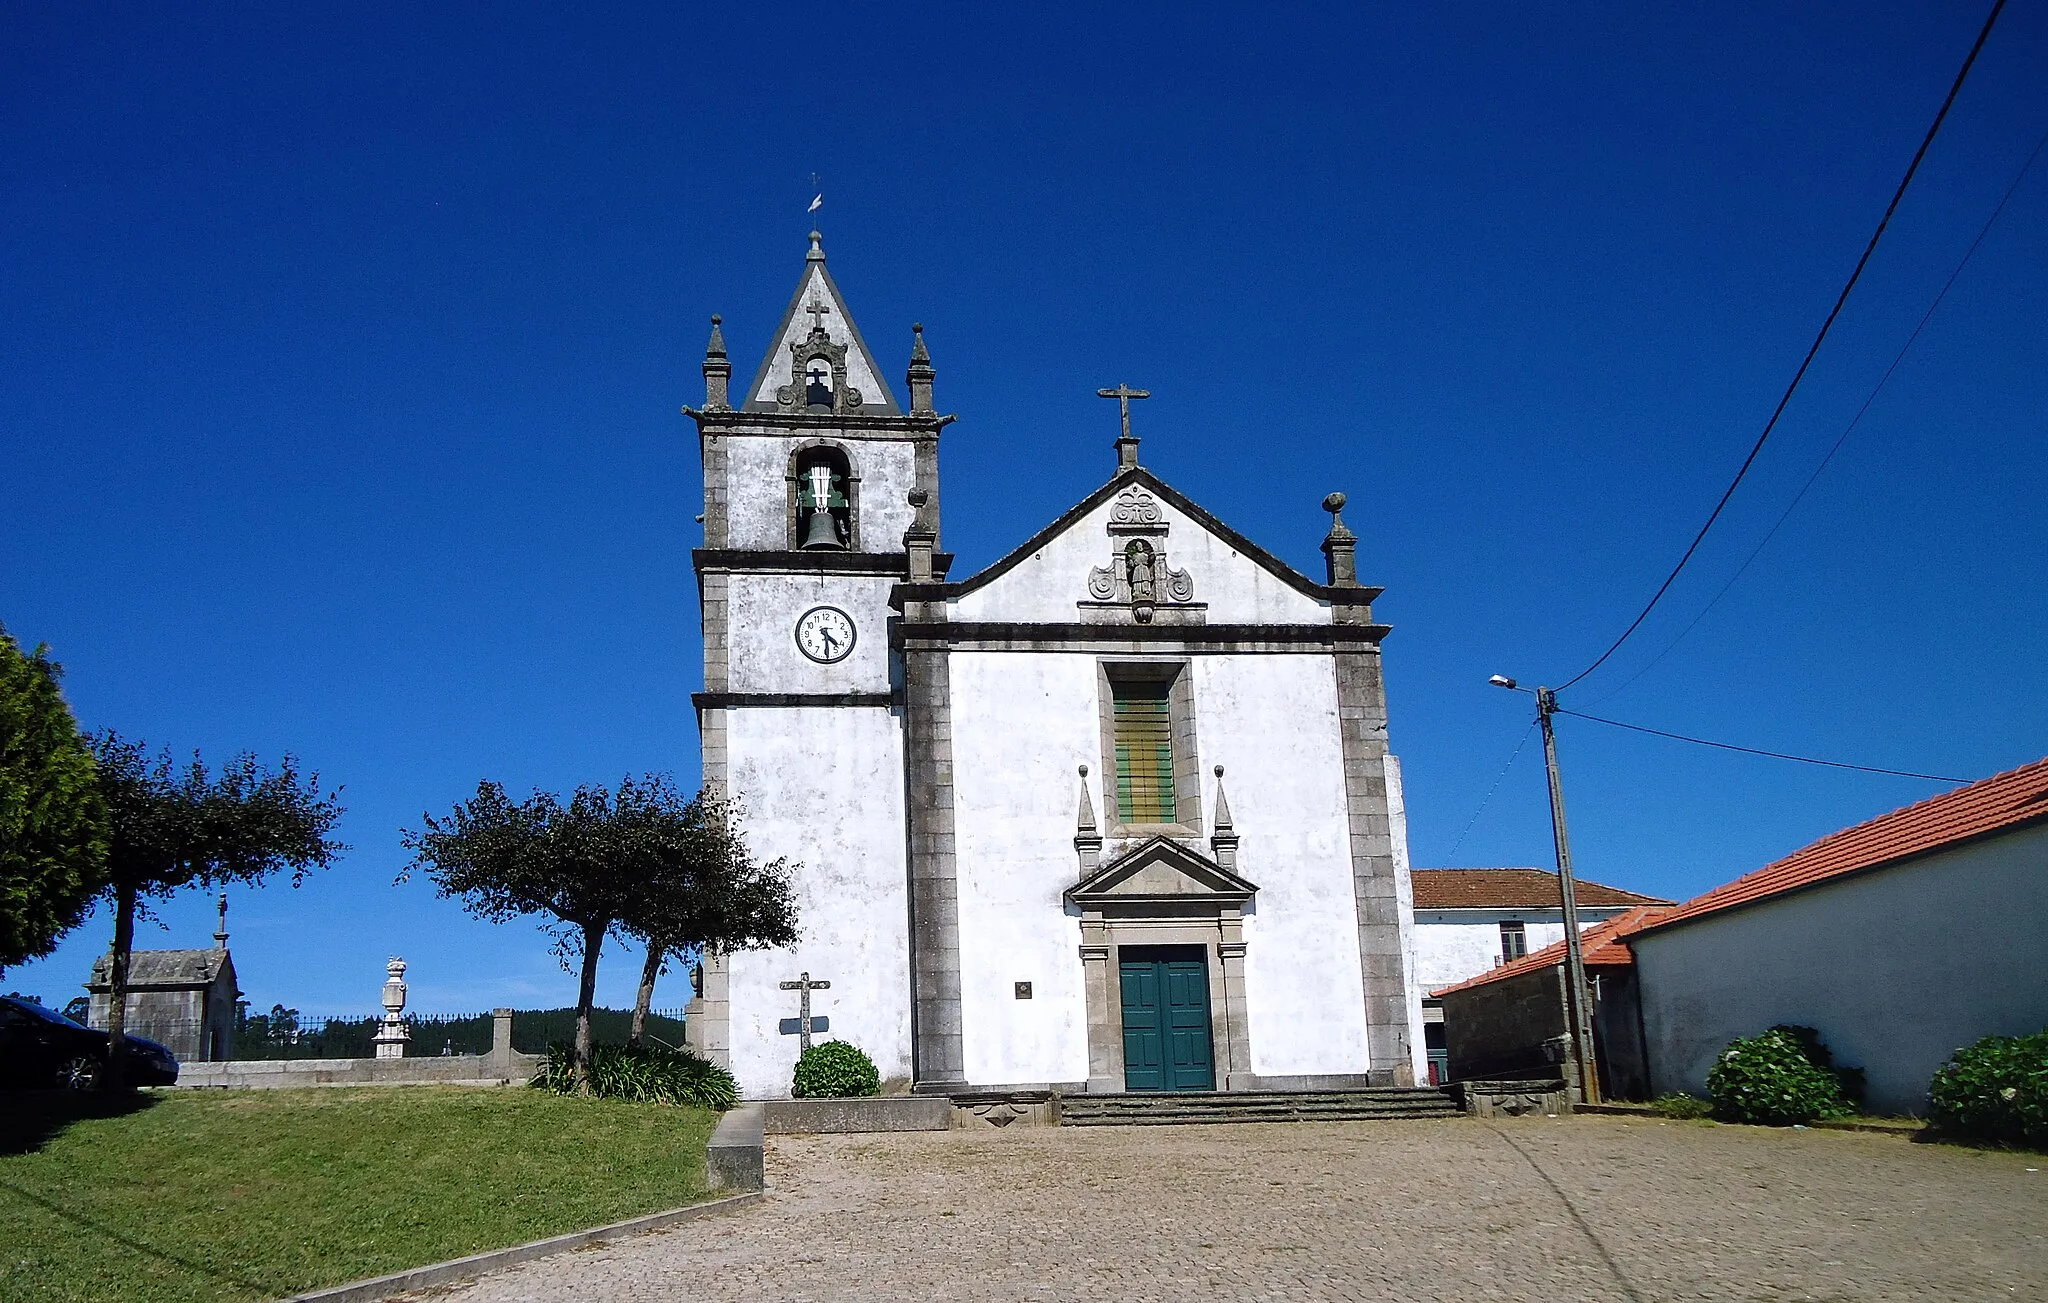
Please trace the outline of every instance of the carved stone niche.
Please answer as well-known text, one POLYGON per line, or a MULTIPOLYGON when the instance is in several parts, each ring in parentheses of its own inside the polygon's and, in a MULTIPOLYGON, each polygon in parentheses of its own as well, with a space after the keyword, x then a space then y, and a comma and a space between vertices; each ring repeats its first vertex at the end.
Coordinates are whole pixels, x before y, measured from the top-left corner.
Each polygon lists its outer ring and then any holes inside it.
POLYGON ((1077 603, 1083 620, 1092 623, 1153 623, 1198 624, 1206 621, 1206 604, 1194 602, 1194 584, 1188 571, 1171 568, 1164 544, 1171 527, 1155 498, 1141 487, 1131 486, 1115 498, 1106 528, 1112 545, 1109 565, 1091 569, 1087 584, 1087 598, 1077 603))
POLYGON ((789 411, 829 411, 834 414, 855 414, 861 411, 865 402, 864 395, 847 381, 846 346, 832 342, 820 324, 814 324, 806 338, 791 342, 791 382, 776 389, 777 407, 789 411), (826 404, 814 402, 814 389, 825 389, 826 404))

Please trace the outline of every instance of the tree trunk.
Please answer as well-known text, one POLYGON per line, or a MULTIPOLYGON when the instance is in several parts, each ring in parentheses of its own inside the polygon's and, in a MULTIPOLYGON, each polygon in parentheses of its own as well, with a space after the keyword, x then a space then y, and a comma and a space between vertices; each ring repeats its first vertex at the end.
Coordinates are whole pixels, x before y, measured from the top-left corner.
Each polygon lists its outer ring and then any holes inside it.
POLYGON ((116 928, 110 960, 110 988, 107 1027, 109 1038, 107 1050, 108 1060, 102 1079, 108 1091, 118 1091, 126 1085, 125 1017, 138 891, 132 884, 119 884, 116 888, 116 928))
POLYGON ((604 924, 587 925, 583 929, 583 954, 577 1011, 577 1019, 572 1058, 572 1073, 578 1094, 589 1095, 592 1091, 590 1079, 591 1019, 600 949, 606 929, 604 924))
POLYGON ((653 994, 662 963, 667 949, 658 942, 650 942, 637 994, 628 1043, 637 1049, 642 1046, 653 994))

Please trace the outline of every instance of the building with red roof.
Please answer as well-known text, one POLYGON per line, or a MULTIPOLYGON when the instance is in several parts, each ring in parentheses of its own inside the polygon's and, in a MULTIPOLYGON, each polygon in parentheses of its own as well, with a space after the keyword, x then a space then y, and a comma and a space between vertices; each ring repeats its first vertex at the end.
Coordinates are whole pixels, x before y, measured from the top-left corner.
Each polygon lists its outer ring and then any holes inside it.
MULTIPOLYGON (((1526 867, 1497 868, 1424 868, 1411 871, 1416 977, 1425 994, 1423 1010, 1425 1044, 1431 1080, 1449 1081, 1448 1039, 1442 1007, 1426 993, 1502 968, 1565 937, 1558 876, 1553 871, 1526 867)), ((1576 897, 1582 931, 1637 907, 1673 903, 1582 878, 1576 881, 1576 897)))
POLYGON ((1855 825, 1619 933, 1617 940, 1633 952, 1652 1090, 1703 1093, 1706 1073, 1728 1042, 1781 1023, 1815 1027, 1841 1064, 1865 1068, 1870 1110, 1888 1113, 1920 1113, 1931 1076, 1955 1049, 1990 1034, 2026 1034, 2048 1028, 2048 758, 1855 825))

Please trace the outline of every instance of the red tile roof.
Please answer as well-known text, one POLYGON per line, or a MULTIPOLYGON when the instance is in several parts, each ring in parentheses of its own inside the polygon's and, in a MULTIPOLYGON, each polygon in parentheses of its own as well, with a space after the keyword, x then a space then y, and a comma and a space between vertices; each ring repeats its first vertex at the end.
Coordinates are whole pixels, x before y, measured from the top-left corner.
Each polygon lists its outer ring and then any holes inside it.
MULTIPOLYGON (((1615 968, 1633 966, 1633 955, 1620 937, 1673 912, 1678 906, 1665 903, 1632 908, 1581 932, 1581 944, 1586 968, 1615 968)), ((1463 982, 1436 990, 1431 995, 1438 997, 1560 964, 1565 960, 1566 944, 1560 941, 1463 982)))
POLYGON ((1700 895, 1637 931, 1659 929, 1948 847, 1989 834, 2048 819, 2048 757, 2040 761, 1953 790, 1830 835, 1774 863, 1700 895))
MULTIPOLYGON (((1559 907, 1559 885, 1556 873, 1535 868, 1453 868, 1412 870, 1414 908, 1420 910, 1474 908, 1543 909, 1559 907)), ((1575 878, 1577 904, 1584 906, 1627 906, 1674 903, 1669 901, 1575 878)))

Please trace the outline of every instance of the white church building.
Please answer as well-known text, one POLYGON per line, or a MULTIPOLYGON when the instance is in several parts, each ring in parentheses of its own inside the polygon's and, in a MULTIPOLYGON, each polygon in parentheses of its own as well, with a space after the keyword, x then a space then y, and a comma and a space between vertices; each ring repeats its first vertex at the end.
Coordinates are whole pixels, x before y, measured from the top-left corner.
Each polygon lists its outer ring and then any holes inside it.
POLYGON ((1336 1089, 1414 1083, 1425 1076, 1400 767, 1389 751, 1375 588, 1359 583, 1341 495, 1330 495, 1325 578, 1303 576, 1142 467, 1122 385, 1123 430, 1105 483, 987 569, 956 580, 940 544, 939 442, 952 417, 933 408, 933 366, 916 326, 901 405, 847 310, 814 231, 802 278, 754 378, 737 392, 716 316, 704 365, 706 403, 694 410, 703 461, 705 545, 693 554, 703 613, 704 685, 697 697, 704 777, 739 799, 755 855, 796 861, 801 940, 793 949, 709 957, 688 1020, 692 1044, 730 1067, 747 1097, 786 1096, 801 1041, 851 1041, 890 1078, 924 1092, 1049 1088, 1080 1092, 1336 1089))

